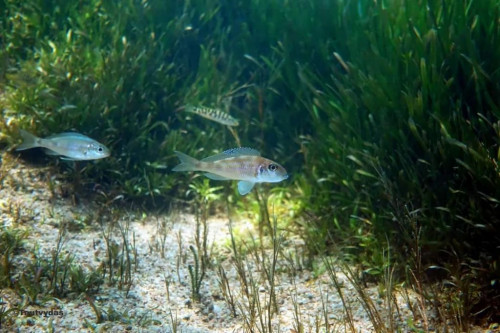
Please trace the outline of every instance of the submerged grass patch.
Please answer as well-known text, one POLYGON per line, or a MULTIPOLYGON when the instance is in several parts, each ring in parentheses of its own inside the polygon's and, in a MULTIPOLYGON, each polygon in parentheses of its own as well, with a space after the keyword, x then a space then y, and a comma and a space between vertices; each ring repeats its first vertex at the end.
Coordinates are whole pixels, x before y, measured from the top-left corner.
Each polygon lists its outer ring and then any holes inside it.
MULTIPOLYGON (((310 110, 323 143, 307 146, 306 172, 311 180, 322 179, 313 190, 315 212, 324 215, 317 223, 339 226, 358 248, 354 254, 372 272, 383 272, 379 263, 381 242, 387 236, 403 255, 394 261, 404 263, 407 255, 422 261, 407 263, 415 270, 422 272, 419 278, 433 280, 435 270, 426 267, 454 266, 449 275, 461 279, 468 274, 470 265, 482 268, 474 273, 481 284, 495 294, 498 274, 494 252, 498 242, 497 202, 500 195, 498 191, 498 133, 494 124, 498 121, 498 99, 493 96, 497 90, 498 57, 490 58, 492 50, 481 47, 496 37, 499 28, 497 23, 498 5, 496 1, 477 3, 425 2, 426 10, 421 9, 421 4, 395 1, 389 6, 363 1, 362 13, 347 6, 340 23, 345 27, 351 21, 358 20, 366 29, 351 31, 348 42, 339 47, 332 58, 331 74, 327 84, 321 82, 323 75, 313 70, 301 71, 302 81, 311 87, 310 110), (371 45, 369 52, 364 45, 371 45)), ((456 287, 474 298, 475 319, 494 320, 498 305, 489 292, 481 292, 477 285, 472 295, 469 288, 456 287)))

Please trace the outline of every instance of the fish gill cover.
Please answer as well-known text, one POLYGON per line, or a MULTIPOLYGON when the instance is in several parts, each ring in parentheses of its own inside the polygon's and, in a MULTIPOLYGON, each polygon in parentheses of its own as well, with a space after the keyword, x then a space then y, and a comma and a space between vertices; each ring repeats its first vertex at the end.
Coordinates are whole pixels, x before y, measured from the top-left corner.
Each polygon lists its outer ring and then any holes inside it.
POLYGON ((4 148, 19 143, 19 128, 44 136, 75 128, 111 148, 112 156, 85 168, 85 176, 132 200, 175 196, 188 190, 190 179, 164 170, 176 164, 174 149, 196 157, 201 149, 210 154, 236 145, 235 137, 285 166, 293 176, 286 189, 308 221, 302 235, 323 252, 332 241, 348 240, 347 251, 376 276, 383 272, 382 249, 388 240, 399 255, 393 255, 400 276, 419 276, 430 282, 434 276, 448 277, 452 270, 460 276, 474 276, 475 297, 467 302, 468 320, 499 320, 500 168, 499 92, 500 58, 499 0, 470 1, 438 0, 289 1, 273 0, 237 1, 19 1, 7 0, 1 6, 1 98, 0 141, 4 148), (188 104, 221 107, 226 104, 240 125, 232 129, 195 118, 187 120, 178 110, 188 104))

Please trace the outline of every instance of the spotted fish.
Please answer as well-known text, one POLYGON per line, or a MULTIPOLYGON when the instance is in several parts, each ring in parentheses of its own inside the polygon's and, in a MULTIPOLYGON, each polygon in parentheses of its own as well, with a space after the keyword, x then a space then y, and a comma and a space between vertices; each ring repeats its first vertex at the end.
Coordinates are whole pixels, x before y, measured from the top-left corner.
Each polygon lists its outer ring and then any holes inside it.
POLYGON ((231 126, 238 126, 239 122, 238 120, 227 113, 222 111, 219 109, 205 107, 201 106, 197 106, 187 105, 185 108, 185 112, 193 113, 205 118, 219 123, 224 125, 231 126))

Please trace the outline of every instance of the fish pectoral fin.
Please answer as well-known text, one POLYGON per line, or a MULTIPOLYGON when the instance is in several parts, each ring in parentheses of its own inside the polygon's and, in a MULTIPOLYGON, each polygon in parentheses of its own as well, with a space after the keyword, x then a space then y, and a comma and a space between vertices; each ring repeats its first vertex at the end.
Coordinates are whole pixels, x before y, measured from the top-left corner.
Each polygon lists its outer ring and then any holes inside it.
POLYGON ((241 195, 245 195, 251 191, 255 184, 254 182, 246 181, 239 181, 238 184, 238 190, 240 194, 241 195))
POLYGON ((205 175, 205 176, 210 179, 215 180, 232 180, 229 178, 225 177, 212 173, 207 173, 209 172, 203 174, 205 175))

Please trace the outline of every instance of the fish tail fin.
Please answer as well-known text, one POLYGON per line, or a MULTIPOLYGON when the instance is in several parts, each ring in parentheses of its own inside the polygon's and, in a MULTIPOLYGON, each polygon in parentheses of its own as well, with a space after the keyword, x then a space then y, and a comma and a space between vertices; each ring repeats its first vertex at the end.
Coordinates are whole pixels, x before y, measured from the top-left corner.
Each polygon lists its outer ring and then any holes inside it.
POLYGON ((185 106, 184 111, 187 112, 191 113, 195 113, 195 107, 193 105, 189 104, 185 106))
POLYGON ((176 151, 175 152, 181 163, 172 169, 172 171, 195 171, 199 170, 199 165, 200 161, 183 153, 176 151))
POLYGON ((34 148, 40 146, 40 138, 39 138, 32 134, 24 130, 20 129, 20 133, 24 141, 15 149, 18 151, 34 148))

